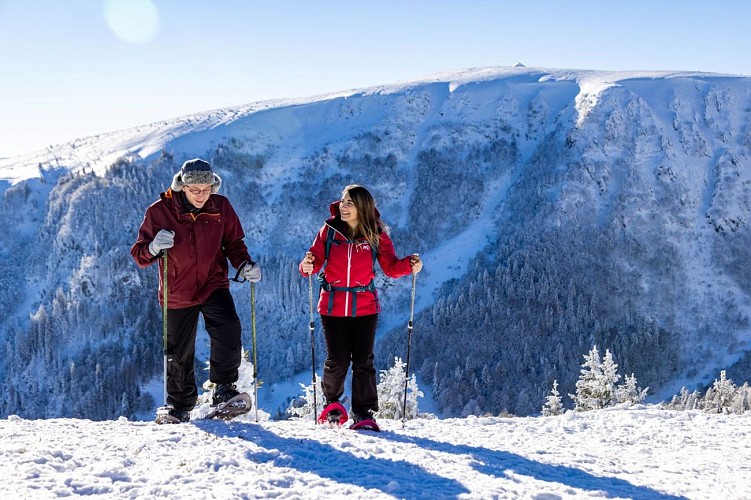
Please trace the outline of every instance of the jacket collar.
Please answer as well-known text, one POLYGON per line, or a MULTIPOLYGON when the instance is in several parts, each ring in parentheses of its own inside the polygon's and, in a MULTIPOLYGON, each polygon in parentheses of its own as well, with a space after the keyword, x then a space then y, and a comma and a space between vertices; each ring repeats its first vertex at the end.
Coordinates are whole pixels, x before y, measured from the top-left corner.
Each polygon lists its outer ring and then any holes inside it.
POLYGON ((188 200, 184 192, 178 191, 173 191, 172 188, 168 188, 167 191, 161 194, 162 200, 171 204, 177 212, 179 214, 185 214, 190 213, 197 215, 201 213, 218 211, 212 194, 209 198, 202 208, 199 209, 193 206, 188 200))

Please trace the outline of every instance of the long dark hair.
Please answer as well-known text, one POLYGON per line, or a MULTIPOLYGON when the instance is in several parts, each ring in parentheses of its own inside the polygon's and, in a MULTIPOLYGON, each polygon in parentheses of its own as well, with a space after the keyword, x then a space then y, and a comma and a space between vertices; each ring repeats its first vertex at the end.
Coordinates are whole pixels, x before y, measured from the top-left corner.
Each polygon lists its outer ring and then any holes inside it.
POLYGON ((366 239, 369 243, 377 252, 379 248, 380 234, 383 231, 387 231, 387 227, 380 219, 377 214, 375 200, 369 191, 361 185, 353 184, 345 187, 342 193, 342 199, 348 194, 357 209, 358 218, 357 225, 353 231, 352 238, 356 238, 361 237, 366 239))

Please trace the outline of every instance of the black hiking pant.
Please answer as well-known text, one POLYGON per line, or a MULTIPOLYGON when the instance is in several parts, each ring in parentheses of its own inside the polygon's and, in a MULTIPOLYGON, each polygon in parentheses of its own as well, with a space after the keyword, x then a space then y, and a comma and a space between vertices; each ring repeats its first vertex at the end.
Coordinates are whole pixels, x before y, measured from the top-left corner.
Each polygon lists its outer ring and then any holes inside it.
POLYGON ((167 309, 168 328, 167 363, 167 402, 179 410, 190 410, 194 408, 198 395, 194 369, 195 359, 195 344, 199 313, 203 315, 206 330, 210 338, 210 380, 217 384, 234 383, 238 378, 238 370, 241 360, 241 325, 237 315, 233 299, 229 289, 218 289, 209 296, 204 304, 178 309, 167 309))
POLYGON ((325 362, 322 384, 327 403, 339 400, 344 392, 344 386, 350 363, 352 364, 352 413, 363 415, 369 411, 378 411, 378 400, 373 351, 378 314, 354 317, 338 317, 321 315, 321 321, 327 347, 327 358, 325 362))

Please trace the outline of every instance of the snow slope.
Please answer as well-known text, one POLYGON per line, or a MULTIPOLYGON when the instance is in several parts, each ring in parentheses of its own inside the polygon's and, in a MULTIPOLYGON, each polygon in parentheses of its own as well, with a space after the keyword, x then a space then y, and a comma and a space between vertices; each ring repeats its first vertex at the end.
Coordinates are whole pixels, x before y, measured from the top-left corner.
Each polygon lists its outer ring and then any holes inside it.
POLYGON ((311 421, 251 422, 198 421, 183 425, 167 426, 124 420, 97 422, 70 419, 26 420, 12 416, 0 422, 0 491, 4 498, 244 498, 516 498, 557 499, 569 498, 702 499, 710 498, 739 499, 751 497, 750 415, 711 415, 702 413, 664 411, 654 407, 636 406, 583 413, 570 412, 557 417, 447 419, 443 420, 381 421, 384 431, 376 433, 314 427, 311 421))

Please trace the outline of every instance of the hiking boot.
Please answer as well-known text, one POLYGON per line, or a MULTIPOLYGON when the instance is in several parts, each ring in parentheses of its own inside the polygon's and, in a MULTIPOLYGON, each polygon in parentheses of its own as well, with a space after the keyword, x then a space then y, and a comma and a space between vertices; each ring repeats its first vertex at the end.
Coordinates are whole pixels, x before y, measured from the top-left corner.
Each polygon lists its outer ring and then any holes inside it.
POLYGON ((330 423, 335 424, 339 424, 340 421, 342 416, 343 415, 341 411, 337 409, 336 409, 329 411, 326 417, 329 424, 330 423))
POLYGON ((191 410, 183 410, 175 408, 169 405, 163 407, 157 408, 155 423, 163 424, 168 423, 173 424, 189 422, 190 418, 191 410))
POLYGON ((366 411, 364 412, 354 413, 353 418, 353 423, 356 424, 362 421, 367 420, 371 420, 371 421, 375 422, 375 417, 374 417, 372 412, 370 411, 366 411))
POLYGON ((181 423, 189 422, 190 420, 191 410, 181 410, 173 408, 169 410, 168 414, 174 418, 181 423))
POLYGON ((239 394, 239 391, 237 391, 234 384, 220 384, 215 387, 213 392, 212 399, 212 406, 217 406, 228 401, 239 394))
POLYGON ((365 412, 354 413, 353 418, 354 422, 349 428, 356 430, 381 431, 371 411, 363 411, 365 412))

